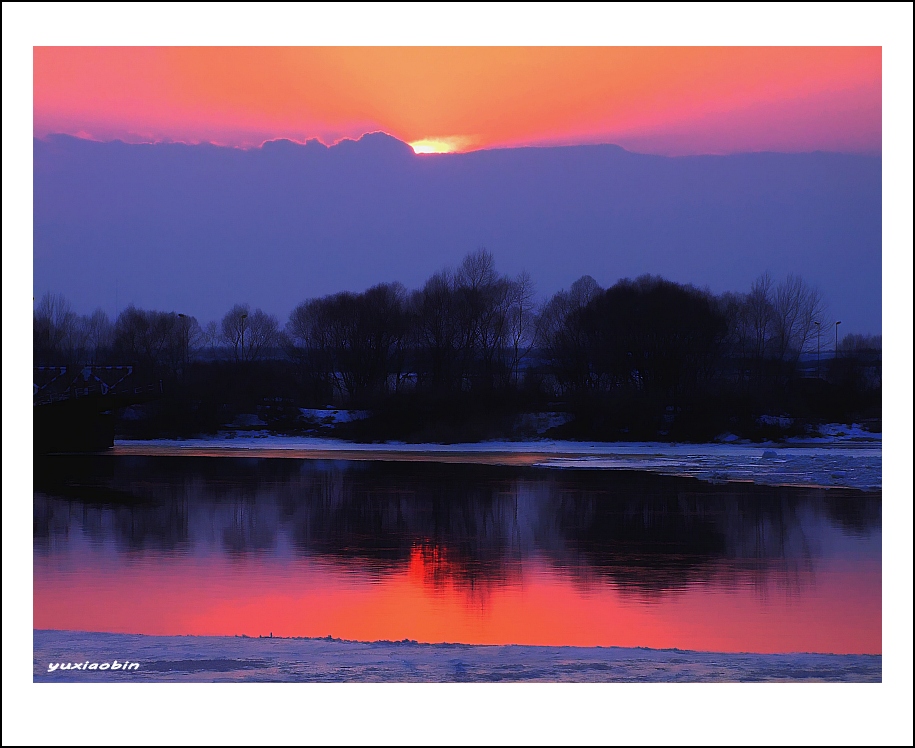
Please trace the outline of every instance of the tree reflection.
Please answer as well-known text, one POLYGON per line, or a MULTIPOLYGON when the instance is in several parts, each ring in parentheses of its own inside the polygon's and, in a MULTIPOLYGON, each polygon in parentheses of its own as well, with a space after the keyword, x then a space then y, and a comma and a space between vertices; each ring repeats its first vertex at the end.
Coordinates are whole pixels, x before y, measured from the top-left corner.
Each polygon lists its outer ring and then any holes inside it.
POLYGON ((824 500, 826 511, 831 520, 847 534, 865 536, 881 526, 882 516, 882 504, 880 500, 872 496, 860 497, 845 492, 827 495, 824 500))
MULTIPOLYGON (((810 493, 802 490, 758 487, 749 485, 703 486, 696 481, 633 473, 619 473, 607 488, 588 487, 564 492, 554 513, 567 546, 577 562, 569 567, 585 580, 605 577, 625 592, 649 598, 656 594, 682 589, 698 583, 763 585, 774 574, 780 574, 786 584, 799 586, 812 569, 812 561, 818 554, 817 528, 808 520, 810 493)), ((556 563, 569 563, 560 556, 556 563)))
POLYGON ((847 536, 864 538, 881 529, 881 496, 854 491, 763 487, 746 484, 712 485, 693 479, 643 473, 422 463, 330 462, 281 459, 87 457, 50 459, 36 465, 33 528, 36 553, 48 553, 79 538, 95 544, 111 544, 124 552, 209 553, 241 557, 250 553, 311 557, 356 573, 381 575, 403 569, 432 590, 456 586, 477 599, 489 587, 518 582, 527 559, 544 558, 581 585, 612 583, 622 591, 645 599, 704 583, 753 585, 764 596, 771 585, 795 592, 811 584, 824 535, 834 526, 847 536))

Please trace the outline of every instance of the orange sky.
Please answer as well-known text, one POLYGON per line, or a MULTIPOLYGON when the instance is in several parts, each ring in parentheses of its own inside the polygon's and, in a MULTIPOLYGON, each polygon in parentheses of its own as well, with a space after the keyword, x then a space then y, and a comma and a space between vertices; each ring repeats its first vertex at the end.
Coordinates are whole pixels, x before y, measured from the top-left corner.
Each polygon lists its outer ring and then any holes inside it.
POLYGON ((881 149, 881 51, 879 47, 714 47, 353 47, 146 48, 36 47, 34 53, 34 133, 38 136, 59 132, 106 140, 210 142, 248 147, 274 138, 337 140, 381 129, 411 144, 428 139, 431 150, 463 150, 508 146, 610 142, 641 152, 673 154, 827 150, 874 153, 881 149))

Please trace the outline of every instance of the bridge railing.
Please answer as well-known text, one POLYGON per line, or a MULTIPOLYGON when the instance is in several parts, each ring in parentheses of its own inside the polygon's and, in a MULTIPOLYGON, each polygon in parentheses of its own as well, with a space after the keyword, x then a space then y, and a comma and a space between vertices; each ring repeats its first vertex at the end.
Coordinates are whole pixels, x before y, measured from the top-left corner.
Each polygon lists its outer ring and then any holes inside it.
POLYGON ((95 383, 76 386, 71 386, 68 390, 50 393, 38 393, 33 398, 33 405, 46 405, 71 400, 83 399, 89 397, 105 397, 118 396, 122 397, 143 396, 153 394, 161 394, 162 388, 160 382, 136 386, 122 385, 112 387, 104 386, 100 383, 95 383))

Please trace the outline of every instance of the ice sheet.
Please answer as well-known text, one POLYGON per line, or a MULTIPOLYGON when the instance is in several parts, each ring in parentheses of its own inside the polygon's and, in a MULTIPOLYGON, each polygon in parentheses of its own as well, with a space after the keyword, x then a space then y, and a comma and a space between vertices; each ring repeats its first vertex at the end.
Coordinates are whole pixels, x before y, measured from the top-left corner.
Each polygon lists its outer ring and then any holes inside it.
POLYGON ((755 444, 736 441, 700 444, 677 444, 654 442, 625 442, 603 443, 544 440, 500 441, 454 444, 355 443, 332 438, 280 436, 263 432, 179 440, 116 441, 114 454, 264 456, 334 459, 370 459, 475 462, 572 468, 636 470, 695 477, 711 481, 747 481, 770 485, 802 485, 880 490, 882 483, 882 450, 880 436, 849 427, 837 427, 830 436, 794 440, 784 444, 755 444))

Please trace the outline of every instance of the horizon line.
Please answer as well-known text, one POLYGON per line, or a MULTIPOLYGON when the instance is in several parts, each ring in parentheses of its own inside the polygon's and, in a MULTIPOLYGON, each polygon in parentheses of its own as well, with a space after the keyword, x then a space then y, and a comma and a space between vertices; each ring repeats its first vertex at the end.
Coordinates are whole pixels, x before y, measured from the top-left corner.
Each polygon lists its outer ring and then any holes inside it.
POLYGON ((571 143, 511 145, 436 151, 416 151, 415 144, 448 139, 444 138, 425 138, 411 144, 383 130, 365 131, 360 137, 342 137, 328 144, 318 136, 307 138, 303 141, 290 137, 267 138, 256 145, 235 145, 208 140, 190 141, 169 139, 127 140, 119 137, 107 139, 66 132, 49 132, 42 135, 33 134, 33 141, 47 142, 54 138, 64 138, 100 144, 119 144, 135 146, 152 145, 183 145, 189 147, 209 146, 215 148, 245 152, 263 149, 267 144, 287 142, 303 148, 315 142, 327 151, 345 143, 359 143, 368 136, 381 135, 410 148, 415 156, 423 158, 432 157, 464 155, 474 153, 510 150, 534 150, 605 147, 614 148, 630 154, 675 159, 703 157, 721 157, 764 154, 793 155, 827 154, 882 158, 882 149, 876 151, 830 150, 823 149, 790 151, 774 150, 754 150, 718 152, 701 152, 676 155, 656 152, 631 150, 619 144, 610 142, 593 142, 571 143))

